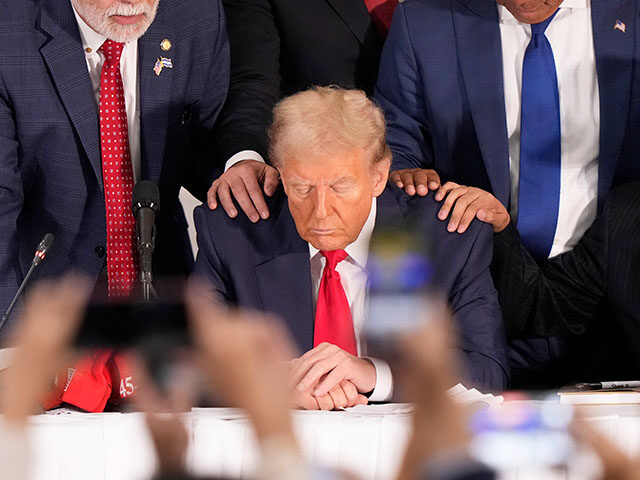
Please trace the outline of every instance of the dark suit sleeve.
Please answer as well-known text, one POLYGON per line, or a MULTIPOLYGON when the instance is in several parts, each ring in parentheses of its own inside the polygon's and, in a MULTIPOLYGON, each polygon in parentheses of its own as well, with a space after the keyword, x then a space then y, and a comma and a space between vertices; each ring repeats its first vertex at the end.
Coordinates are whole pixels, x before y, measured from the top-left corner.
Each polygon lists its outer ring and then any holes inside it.
POLYGON ((392 23, 391 29, 383 50, 375 93, 375 98, 384 111, 387 119, 387 141, 393 153, 392 170, 411 168, 430 168, 433 164, 433 155, 427 123, 427 113, 424 106, 423 81, 417 63, 406 18, 406 7, 401 2, 396 9, 392 23))
POLYGON ((505 230, 495 236, 493 274, 503 310, 507 334, 511 338, 520 338, 584 333, 591 319, 595 317, 597 308, 603 298, 608 244, 606 234, 611 209, 606 205, 604 210, 573 250, 547 261, 542 268, 536 263, 524 246, 514 225, 510 224, 505 230))
POLYGON ((202 201, 206 201, 206 193, 217 174, 219 167, 216 154, 217 148, 215 144, 215 127, 220 116, 227 95, 229 82, 230 60, 229 44, 224 13, 221 2, 217 0, 211 3, 216 6, 215 11, 217 26, 215 38, 211 39, 213 46, 205 62, 209 67, 208 74, 204 77, 206 82, 205 94, 200 98, 196 107, 193 131, 194 151, 193 166, 190 170, 190 174, 184 181, 184 185, 194 196, 202 201))
POLYGON ((234 303, 230 275, 223 265, 219 257, 214 243, 211 229, 207 219, 216 213, 208 211, 205 206, 201 206, 194 209, 194 217, 197 236, 198 253, 196 259, 193 277, 201 280, 205 282, 206 286, 211 288, 215 297, 220 301, 224 303, 234 303))
POLYGON ((218 124, 216 134, 216 143, 219 155, 220 174, 223 170, 225 162, 235 154, 244 150, 254 150, 267 160, 267 129, 270 123, 272 109, 279 96, 280 79, 279 74, 279 63, 280 41, 269 0, 223 0, 228 26, 229 39, 231 48, 231 80, 229 94, 218 124))
POLYGON ((461 345, 465 358, 466 372, 472 384, 486 391, 500 391, 506 389, 509 381, 505 334, 498 299, 489 271, 492 255, 492 233, 489 225, 481 225, 475 229, 477 233, 463 267, 458 276, 450 296, 450 303, 459 326, 461 345))
POLYGON ((17 290, 21 277, 19 266, 18 255, 17 220, 22 209, 24 198, 22 179, 18 168, 19 164, 18 147, 12 110, 4 82, 0 75, 0 316, 4 314, 17 290))

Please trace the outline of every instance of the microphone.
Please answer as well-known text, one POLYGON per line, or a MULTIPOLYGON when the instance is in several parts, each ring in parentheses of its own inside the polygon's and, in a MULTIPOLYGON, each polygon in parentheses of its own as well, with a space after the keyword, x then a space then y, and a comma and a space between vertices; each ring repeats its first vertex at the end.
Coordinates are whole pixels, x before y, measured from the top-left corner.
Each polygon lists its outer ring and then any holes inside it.
POLYGON ((144 286, 151 285, 152 279, 152 256, 155 246, 155 235, 156 231, 155 220, 160 208, 160 196, 158 188, 153 182, 146 180, 142 180, 134 186, 132 197, 132 211, 136 221, 137 248, 139 253, 141 280, 144 286))
POLYGON ((44 259, 48 251, 52 246, 55 239, 52 233, 46 233, 38 245, 37 250, 32 261, 32 266, 38 266, 44 259))
POLYGON ((20 286, 13 298, 7 310, 0 321, 0 331, 1 331, 8 319, 11 313, 22 293, 31 276, 35 270, 41 263, 44 259, 54 243, 55 237, 50 233, 45 233, 37 248, 33 259, 31 265, 20 286))

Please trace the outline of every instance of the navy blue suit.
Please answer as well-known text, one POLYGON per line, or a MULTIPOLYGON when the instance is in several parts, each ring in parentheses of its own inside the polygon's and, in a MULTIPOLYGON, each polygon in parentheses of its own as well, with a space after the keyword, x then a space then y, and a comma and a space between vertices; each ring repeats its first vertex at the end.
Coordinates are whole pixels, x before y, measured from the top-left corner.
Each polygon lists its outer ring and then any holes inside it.
MULTIPOLYGON (((393 152, 393 169, 414 168, 434 168, 447 180, 478 187, 493 193, 505 206, 509 206, 510 184, 501 41, 496 0, 407 0, 398 6, 383 52, 375 96, 385 111, 388 123, 388 142, 393 152)), ((640 26, 637 0, 591 0, 593 34, 600 99, 599 205, 613 185, 640 178, 640 81, 640 26), (626 33, 613 28, 618 19, 626 25, 626 33)))
MULTIPOLYGON (((0 311, 4 312, 31 262, 37 243, 45 232, 52 232, 57 239, 53 249, 38 271, 38 276, 53 276, 70 269, 80 270, 97 279, 105 263, 106 225, 99 132, 98 110, 75 17, 69 0, 0 0, 0 207, 0 311)), ((194 189, 198 179, 207 180, 207 163, 212 154, 204 148, 228 89, 229 55, 222 8, 218 1, 178 0, 161 0, 153 23, 138 43, 138 74, 142 177, 159 185, 161 202, 155 266, 157 273, 185 274, 193 267, 193 258, 187 235, 187 225, 177 195, 182 184, 194 189), (164 68, 159 76, 152 71, 157 59, 162 56, 172 58, 173 68, 164 68), (166 37, 172 44, 170 51, 163 51, 159 45, 166 37)), ((4 339, 11 329, 11 322, 0 334, 4 339)))
MULTIPOLYGON (((392 169, 417 168, 435 168, 443 179, 478 187, 490 192, 509 209, 510 202, 509 152, 504 93, 502 49, 497 5, 495 0, 407 0, 398 6, 382 55, 375 96, 385 111, 388 123, 387 140, 393 154, 392 169)), ((638 0, 591 0, 591 8, 600 108, 599 164, 598 177, 598 205, 600 209, 612 186, 640 178, 640 52, 638 0), (618 20, 625 24, 625 33, 613 27, 618 20)), ((566 354, 564 343, 556 339, 512 342, 511 359, 513 379, 537 366, 537 361, 552 362, 566 354)))
MULTIPOLYGON (((299 236, 289 210, 286 197, 281 189, 268 203, 273 216, 254 225, 244 215, 232 220, 221 209, 211 210, 201 206, 194 211, 199 249, 194 273, 207 279, 222 298, 228 303, 275 313, 283 319, 301 351, 313 348, 314 317, 309 249, 308 243, 299 236)), ((405 216, 413 209, 419 209, 423 220, 433 238, 436 264, 435 283, 447 297, 456 317, 460 338, 460 346, 466 360, 467 374, 472 383, 482 389, 499 390, 507 388, 508 376, 505 340, 500 309, 489 271, 492 252, 492 233, 489 227, 476 221, 464 235, 447 233, 445 223, 436 218, 439 206, 431 194, 427 197, 410 197, 390 184, 378 199, 377 205, 379 216, 405 216)))

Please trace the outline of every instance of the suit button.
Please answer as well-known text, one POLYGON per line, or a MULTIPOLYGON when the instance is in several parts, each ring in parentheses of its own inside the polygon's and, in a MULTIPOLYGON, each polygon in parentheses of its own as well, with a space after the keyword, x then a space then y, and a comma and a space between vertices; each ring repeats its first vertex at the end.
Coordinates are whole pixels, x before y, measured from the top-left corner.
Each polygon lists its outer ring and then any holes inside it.
POLYGON ((100 258, 104 257, 106 253, 106 251, 105 247, 101 246, 96 246, 94 252, 95 250, 96 255, 100 258))

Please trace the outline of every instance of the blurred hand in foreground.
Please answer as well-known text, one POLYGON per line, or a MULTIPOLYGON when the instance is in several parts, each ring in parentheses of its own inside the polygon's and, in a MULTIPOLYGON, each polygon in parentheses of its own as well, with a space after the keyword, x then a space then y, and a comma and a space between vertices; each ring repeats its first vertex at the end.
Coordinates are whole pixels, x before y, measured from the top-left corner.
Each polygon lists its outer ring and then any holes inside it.
POLYGON ((397 349, 403 353, 402 376, 399 381, 409 400, 415 403, 413 418, 413 430, 398 479, 405 480, 419 478, 422 469, 428 460, 439 454, 463 451, 471 438, 467 427, 467 413, 465 409, 450 398, 446 390, 456 383, 458 361, 454 353, 454 336, 451 330, 451 318, 445 304, 434 307, 431 317, 421 329, 399 339, 397 349))
POLYGON ((199 350, 199 356, 205 373, 216 390, 227 403, 246 410, 253 423, 259 439, 275 435, 282 436, 294 440, 289 414, 289 407, 292 401, 288 386, 288 369, 287 360, 294 356, 292 344, 280 323, 262 313, 233 311, 212 302, 203 291, 203 287, 195 285, 187 293, 187 305, 192 324, 193 338, 199 350))
POLYGON ((76 276, 68 276, 62 279, 43 281, 30 290, 15 338, 12 343, 17 346, 12 366, 6 372, 5 384, 1 393, 1 406, 6 419, 17 424, 25 423, 27 415, 41 412, 37 402, 52 388, 54 376, 68 359, 68 348, 79 326, 90 292, 90 285, 86 280, 76 276))
POLYGON ((634 480, 639 477, 640 467, 640 456, 632 457, 626 455, 583 419, 579 419, 573 423, 572 432, 576 438, 592 448, 599 457, 602 463, 603 472, 602 480, 634 480))
POLYGON ((185 464, 185 458, 189 440, 189 436, 181 414, 175 412, 188 412, 193 404, 193 386, 182 377, 191 375, 193 371, 182 372, 180 376, 174 374, 165 382, 168 390, 163 394, 153 381, 142 356, 131 353, 125 359, 132 370, 137 381, 137 388, 134 400, 137 407, 145 413, 145 420, 154 445, 157 456, 159 475, 174 478, 187 478, 185 464))

